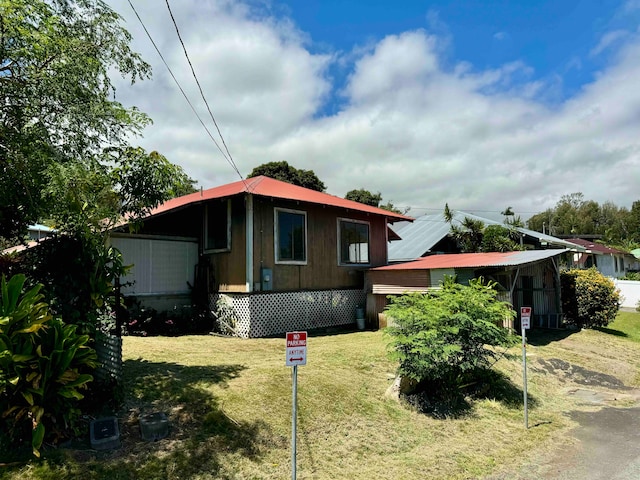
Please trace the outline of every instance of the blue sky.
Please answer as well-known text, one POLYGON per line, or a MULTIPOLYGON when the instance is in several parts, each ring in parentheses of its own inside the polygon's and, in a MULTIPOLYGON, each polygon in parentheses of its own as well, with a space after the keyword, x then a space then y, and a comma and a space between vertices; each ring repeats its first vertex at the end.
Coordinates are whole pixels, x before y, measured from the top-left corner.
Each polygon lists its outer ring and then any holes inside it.
MULTIPOLYGON (((314 170, 327 186, 328 193, 342 196, 352 188, 367 188, 400 206, 410 206, 414 215, 441 209, 446 202, 455 209, 479 212, 499 212, 509 205, 524 216, 552 207, 565 193, 582 192, 586 198, 628 207, 639 198, 640 165, 640 0, 602 1, 370 1, 170 0, 174 15, 206 95, 240 171, 246 174, 262 162, 286 160, 295 167, 314 170)), ((160 152, 182 167, 205 188, 239 179, 194 117, 125 0, 108 0, 133 35, 133 46, 153 67, 154 79, 135 85, 116 80, 116 99, 147 112, 155 122, 138 141, 143 147, 160 152)), ((142 19, 203 119, 207 116, 164 3, 132 0, 142 19)))
MULTIPOLYGON (((625 2, 591 0, 587 1, 498 0, 470 1, 398 1, 379 0, 364 2, 335 0, 285 1, 274 5, 293 19, 299 28, 310 35, 312 48, 320 52, 327 51, 350 52, 355 45, 364 47, 389 35, 412 30, 422 29, 441 36, 443 68, 451 68, 461 61, 468 62, 476 70, 497 68, 504 64, 519 61, 523 62, 532 69, 515 81, 527 82, 533 78, 542 79, 550 84, 549 89, 541 93, 541 100, 551 103, 558 103, 572 96, 586 83, 591 82, 598 71, 606 65, 612 50, 606 49, 596 54, 594 50, 607 32, 633 31, 637 27, 640 14, 636 11, 624 8, 625 2)), ((343 85, 347 71, 337 63, 330 71, 338 86, 343 85)), ((340 102, 340 98, 333 98, 327 107, 329 111, 335 109, 333 102, 340 102)), ((624 38, 622 33, 612 40, 613 46, 624 38)))

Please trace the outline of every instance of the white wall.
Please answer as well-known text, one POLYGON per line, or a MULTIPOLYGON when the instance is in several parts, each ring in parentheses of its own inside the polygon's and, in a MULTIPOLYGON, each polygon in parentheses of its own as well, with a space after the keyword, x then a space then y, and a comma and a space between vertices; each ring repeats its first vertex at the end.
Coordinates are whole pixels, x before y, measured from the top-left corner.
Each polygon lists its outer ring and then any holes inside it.
POLYGON ((640 281, 634 281, 613 279, 614 283, 618 289, 619 287, 622 297, 621 307, 635 308, 640 300, 640 281))
POLYGON ((190 289, 188 284, 193 285, 196 265, 198 261, 198 247, 197 242, 149 238, 136 238, 120 236, 113 236, 110 243, 121 251, 125 265, 134 264, 128 275, 120 279, 122 283, 129 282, 134 284, 122 288, 122 293, 126 295, 181 294, 189 293, 190 289))

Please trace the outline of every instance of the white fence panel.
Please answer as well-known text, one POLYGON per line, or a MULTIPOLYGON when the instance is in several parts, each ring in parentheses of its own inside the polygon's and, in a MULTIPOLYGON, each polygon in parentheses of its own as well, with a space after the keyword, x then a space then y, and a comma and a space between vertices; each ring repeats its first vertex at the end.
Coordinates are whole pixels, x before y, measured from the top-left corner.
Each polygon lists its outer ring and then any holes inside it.
POLYGON ((640 299, 640 281, 621 280, 613 279, 616 286, 620 290, 622 297, 621 307, 636 308, 640 299))

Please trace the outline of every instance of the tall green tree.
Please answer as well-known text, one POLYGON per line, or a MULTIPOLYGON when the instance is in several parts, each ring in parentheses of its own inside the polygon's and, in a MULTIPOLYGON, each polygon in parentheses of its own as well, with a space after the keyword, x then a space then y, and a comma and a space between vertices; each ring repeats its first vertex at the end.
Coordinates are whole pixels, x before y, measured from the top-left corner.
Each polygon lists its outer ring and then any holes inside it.
POLYGON ((380 192, 374 194, 364 188, 351 190, 345 194, 345 199, 354 201, 368 205, 378 207, 382 200, 382 196, 380 192))
POLYGON ((410 209, 410 206, 403 209, 396 207, 392 201, 388 201, 382 204, 382 196, 380 192, 375 193, 375 194, 363 188, 351 190, 345 195, 345 199, 354 201, 400 214, 406 214, 410 209))
POLYGON ((272 178, 299 186, 322 192, 326 189, 325 185, 316 175, 312 170, 308 170, 298 169, 290 165, 284 160, 279 162, 269 162, 254 168, 248 176, 249 178, 263 175, 272 178))
POLYGON ((129 46, 131 35, 119 25, 121 18, 101 0, 0 0, 0 173, 0 237, 14 237, 26 230, 26 226, 49 214, 52 206, 42 194, 50 178, 50 171, 60 166, 78 164, 93 170, 105 147, 124 147, 128 136, 138 134, 150 119, 135 108, 127 108, 113 99, 114 89, 109 77, 109 73, 119 73, 133 82, 150 76, 150 67, 129 46))

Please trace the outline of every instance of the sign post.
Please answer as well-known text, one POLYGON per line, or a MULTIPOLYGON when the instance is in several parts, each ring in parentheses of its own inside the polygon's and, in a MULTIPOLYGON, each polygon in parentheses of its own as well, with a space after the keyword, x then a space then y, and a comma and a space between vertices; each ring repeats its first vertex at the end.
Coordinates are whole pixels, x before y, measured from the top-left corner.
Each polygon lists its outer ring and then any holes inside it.
POLYGON ((531 307, 521 307, 521 323, 522 345, 523 373, 523 388, 524 410, 524 420, 525 428, 528 429, 528 415, 527 382, 526 353, 526 330, 530 328, 531 307))
POLYGON ((292 480, 296 480, 296 467, 297 445, 296 439, 297 431, 297 369, 298 365, 306 365, 306 354, 307 332, 286 332, 286 349, 285 366, 293 366, 292 375, 292 438, 291 442, 292 456, 292 480))

